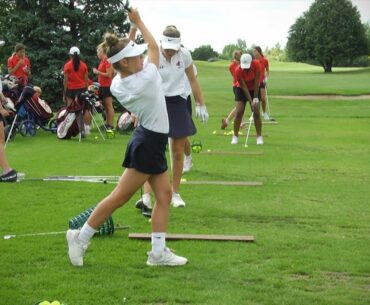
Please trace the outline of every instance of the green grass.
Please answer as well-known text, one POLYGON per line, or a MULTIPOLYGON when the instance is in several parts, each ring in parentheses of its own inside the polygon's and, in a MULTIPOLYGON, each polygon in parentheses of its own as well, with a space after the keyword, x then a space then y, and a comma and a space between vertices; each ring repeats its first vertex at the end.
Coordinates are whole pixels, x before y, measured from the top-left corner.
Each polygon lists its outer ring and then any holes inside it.
MULTIPOLYGON (((168 242, 168 246, 189 259, 189 264, 181 268, 147 268, 145 252, 150 249, 150 242, 128 240, 126 231, 118 231, 114 236, 94 238, 87 252, 84 268, 73 268, 68 262, 65 236, 19 237, 9 240, 0 240, 0 304, 33 304, 37 301, 58 299, 68 305, 183 304, 229 305, 240 304, 270 304, 331 305, 370 304, 370 208, 369 204, 370 162, 370 101, 300 101, 271 98, 271 108, 278 121, 278 125, 264 125, 265 145, 257 147, 252 137, 248 150, 264 152, 262 156, 230 156, 193 154, 194 168, 185 177, 189 180, 219 180, 262 181, 265 185, 258 187, 182 186, 181 193, 187 204, 186 209, 171 209, 169 233, 247 234, 256 236, 256 243, 182 241, 168 242)), ((0 234, 58 231, 65 230, 69 219, 97 202, 112 190, 113 185, 58 182, 25 182, 0 186, 0 234)), ((23 138, 19 135, 7 149, 8 158, 13 166, 30 177, 43 177, 49 175, 119 175, 128 136, 117 135, 115 139, 107 141, 95 140, 93 135, 81 143, 76 140, 58 142, 52 134, 41 131, 33 138, 23 138)), ((194 138, 202 141, 203 149, 245 151, 243 144, 231 148, 230 137, 213 135, 214 130, 219 131, 220 120, 233 106, 229 77, 220 63, 199 64, 199 77, 203 87, 211 117, 207 125, 197 124, 198 133, 194 138)), ((130 225, 130 232, 150 232, 150 224, 133 207, 138 194, 125 207, 114 214, 115 223, 130 225)), ((369 79, 370 70, 363 69, 361 73, 354 71, 330 75, 348 83, 348 93, 357 90, 353 79, 361 74, 363 79, 369 79)), ((302 84, 297 78, 294 94, 303 93, 315 72, 298 70, 290 72, 301 76, 302 84)), ((271 91, 281 81, 274 79, 275 75, 289 75, 288 71, 277 70, 272 72, 271 91)), ((336 93, 344 88, 339 86, 329 93, 336 93)))

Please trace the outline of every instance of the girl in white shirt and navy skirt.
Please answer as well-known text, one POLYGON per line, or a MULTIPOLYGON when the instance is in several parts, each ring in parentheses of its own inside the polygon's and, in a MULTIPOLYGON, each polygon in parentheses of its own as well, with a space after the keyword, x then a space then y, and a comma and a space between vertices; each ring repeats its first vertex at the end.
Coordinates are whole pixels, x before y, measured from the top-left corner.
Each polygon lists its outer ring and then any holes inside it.
POLYGON ((152 35, 143 23, 137 10, 132 9, 128 14, 130 19, 140 31, 145 41, 148 45, 148 60, 144 66, 143 55, 147 45, 138 45, 126 38, 120 39, 113 34, 105 34, 108 59, 117 72, 111 84, 111 92, 126 109, 135 114, 140 122, 128 144, 123 164, 126 168, 120 179, 116 188, 104 199, 98 204, 81 230, 67 230, 68 253, 71 263, 76 266, 83 266, 83 256, 87 248, 89 241, 101 224, 117 209, 126 203, 144 183, 147 179, 154 192, 156 200, 152 213, 152 251, 148 253, 147 265, 168 265, 175 266, 187 264, 187 259, 171 252, 165 245, 165 234, 167 227, 170 201, 171 197, 171 188, 169 182, 165 152, 169 128, 165 99, 158 70, 159 62, 159 49, 152 35))
POLYGON ((160 59, 159 72, 162 78, 169 120, 169 134, 173 159, 172 162, 172 171, 173 173, 172 186, 173 193, 171 202, 174 207, 184 207, 185 203, 179 193, 179 189, 181 178, 183 171, 183 162, 185 145, 188 136, 192 136, 196 133, 196 129, 191 117, 191 113, 187 109, 187 101, 188 93, 186 87, 186 80, 184 76, 186 76, 190 84, 196 103, 196 115, 204 124, 208 119, 208 113, 204 101, 202 92, 194 72, 191 54, 187 49, 181 46, 181 42, 180 33, 175 26, 167 26, 164 31, 161 42, 160 59))

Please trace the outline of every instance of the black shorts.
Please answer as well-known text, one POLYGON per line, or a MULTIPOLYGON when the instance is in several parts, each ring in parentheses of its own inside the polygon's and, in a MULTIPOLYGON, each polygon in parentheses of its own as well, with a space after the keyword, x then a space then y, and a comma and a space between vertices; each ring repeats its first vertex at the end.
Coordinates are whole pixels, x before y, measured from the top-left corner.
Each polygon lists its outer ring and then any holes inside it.
POLYGON ((99 98, 103 100, 104 98, 108 97, 112 97, 112 94, 110 90, 110 87, 100 87, 100 89, 99 98))
POLYGON ((180 138, 194 135, 196 132, 196 128, 193 121, 188 109, 187 102, 185 99, 180 96, 173 96, 171 97, 166 97, 166 103, 169 121, 169 137, 174 138, 180 138))
MULTIPOLYGON (((236 87, 235 92, 235 101, 237 101, 246 103, 247 102, 247 98, 244 93, 244 92, 240 87, 236 87)), ((254 91, 249 90, 249 93, 252 99, 254 98, 254 91)), ((260 98, 260 91, 259 89, 258 98, 260 98)))
POLYGON ((168 134, 159 133, 146 129, 140 125, 135 130, 132 137, 127 145, 125 156, 122 166, 128 168, 133 168, 140 172, 147 174, 161 174, 167 170, 167 162, 165 152, 168 139, 168 134))
POLYGON ((259 88, 261 89, 265 89, 266 88, 266 84, 264 80, 261 84, 260 82, 259 88))
POLYGON ((86 88, 82 88, 78 89, 67 89, 66 93, 66 97, 71 98, 73 99, 77 97, 82 93, 86 91, 86 88))

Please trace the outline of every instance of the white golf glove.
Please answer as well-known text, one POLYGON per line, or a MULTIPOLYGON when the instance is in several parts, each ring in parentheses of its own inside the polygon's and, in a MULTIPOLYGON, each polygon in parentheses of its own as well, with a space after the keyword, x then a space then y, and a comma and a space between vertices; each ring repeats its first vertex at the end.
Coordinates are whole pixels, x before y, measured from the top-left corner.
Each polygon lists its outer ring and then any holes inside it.
POLYGON ((209 115, 207 111, 207 109, 205 105, 197 105, 195 106, 196 118, 199 118, 202 123, 206 123, 208 121, 209 115))
POLYGON ((255 106, 253 105, 258 105, 259 101, 259 99, 257 98, 253 98, 252 105, 255 106))

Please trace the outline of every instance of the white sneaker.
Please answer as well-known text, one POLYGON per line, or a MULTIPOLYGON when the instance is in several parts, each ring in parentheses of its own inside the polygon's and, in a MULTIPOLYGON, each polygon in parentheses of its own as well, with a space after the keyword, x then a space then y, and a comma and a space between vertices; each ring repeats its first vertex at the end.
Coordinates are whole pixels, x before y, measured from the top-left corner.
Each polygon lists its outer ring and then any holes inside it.
POLYGON ((149 266, 179 266, 184 265, 189 261, 184 257, 178 256, 171 252, 168 248, 165 248, 159 256, 154 255, 153 251, 149 253, 147 262, 145 263, 149 266))
POLYGON ((183 166, 183 173, 188 172, 190 171, 193 165, 192 160, 191 154, 189 157, 186 157, 185 155, 183 166))
POLYGON ((68 244, 68 254, 72 265, 77 266, 83 266, 83 256, 88 246, 87 244, 83 244, 78 238, 80 231, 81 230, 68 230, 66 236, 66 237, 68 244))
POLYGON ((261 136, 257 137, 256 141, 257 143, 257 145, 263 145, 264 141, 263 143, 263 138, 264 137, 261 136))
POLYGON ((185 207, 185 203, 181 197, 179 193, 177 193, 173 192, 172 197, 171 203, 175 208, 180 207, 185 207))
POLYGON ((234 135, 233 136, 231 142, 231 144, 236 145, 234 144, 238 144, 238 137, 234 135))
POLYGON ((267 112, 264 112, 263 115, 264 120, 269 121, 270 121, 270 118, 267 112))

